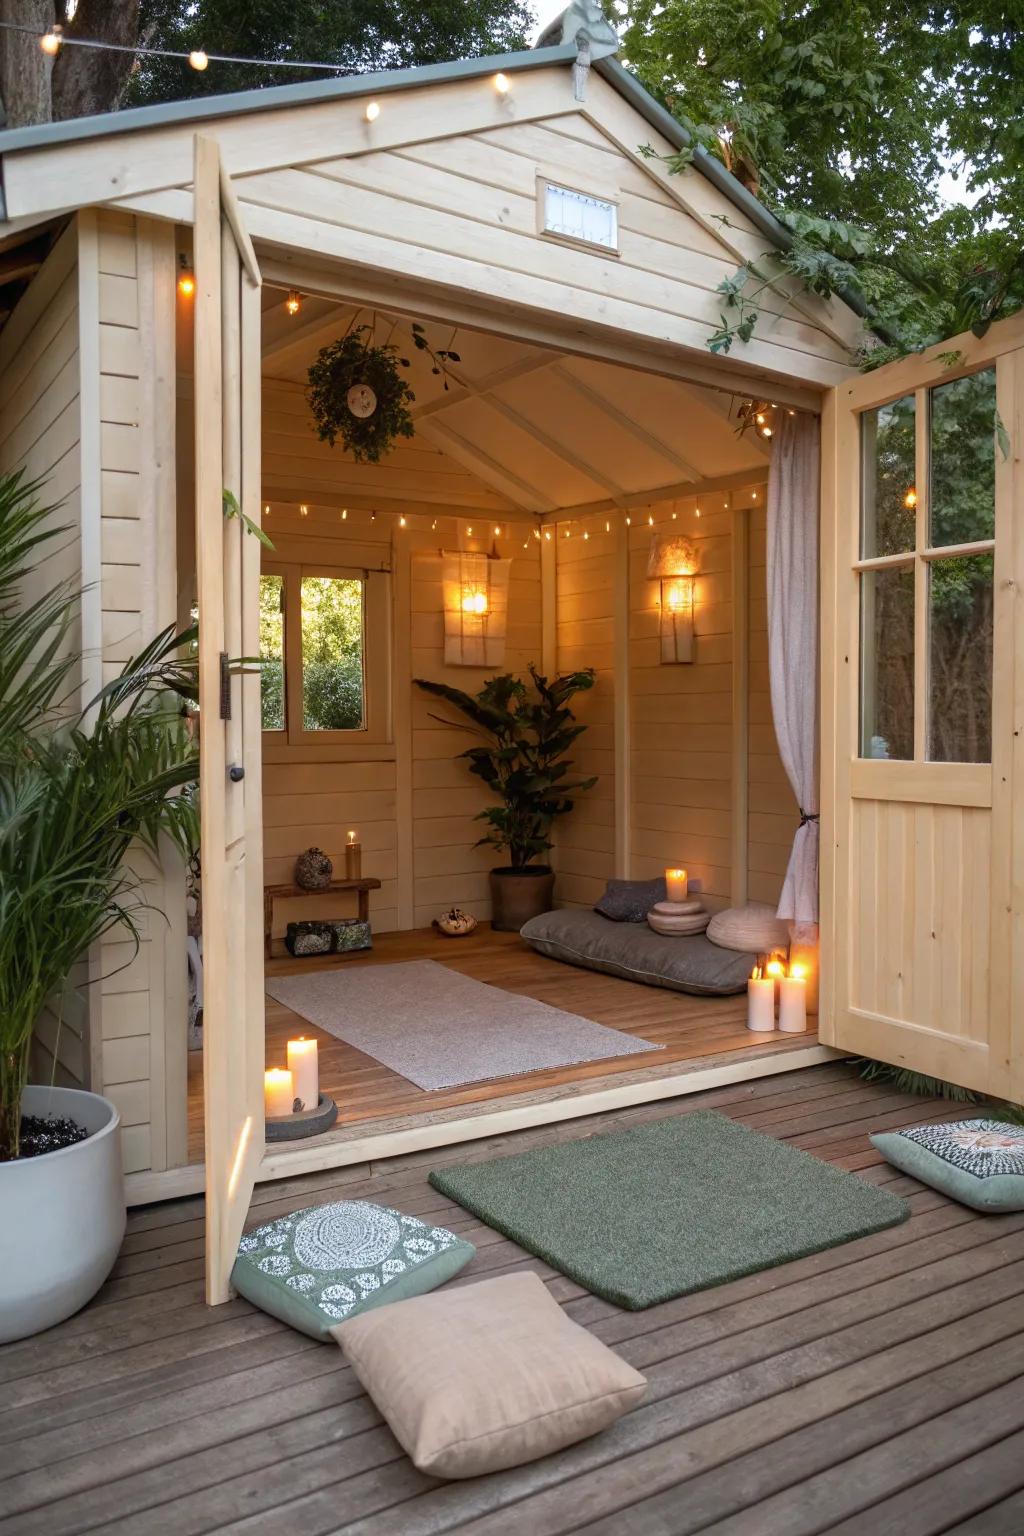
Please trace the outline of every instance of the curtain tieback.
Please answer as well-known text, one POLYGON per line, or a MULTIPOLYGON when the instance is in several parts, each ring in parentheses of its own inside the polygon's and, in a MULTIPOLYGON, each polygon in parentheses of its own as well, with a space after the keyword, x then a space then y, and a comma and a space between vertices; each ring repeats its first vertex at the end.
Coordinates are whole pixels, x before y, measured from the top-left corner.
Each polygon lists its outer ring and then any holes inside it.
POLYGON ((818 822, 820 818, 819 813, 808 813, 800 807, 800 828, 812 822, 818 822))

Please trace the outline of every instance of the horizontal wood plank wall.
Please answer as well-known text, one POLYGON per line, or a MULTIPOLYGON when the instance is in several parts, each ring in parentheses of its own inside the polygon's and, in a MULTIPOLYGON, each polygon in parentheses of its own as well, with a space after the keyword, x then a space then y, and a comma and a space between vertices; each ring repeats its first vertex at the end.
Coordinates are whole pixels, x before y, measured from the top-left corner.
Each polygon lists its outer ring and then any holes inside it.
MULTIPOLYGON (((178 618, 174 550, 174 231, 155 222, 108 211, 98 214, 96 255, 100 510, 102 569, 102 668, 106 681, 158 631, 178 618)), ((184 877, 179 857, 168 847, 159 866, 142 850, 130 857, 145 886, 144 898, 155 910, 142 914, 142 943, 137 956, 123 931, 115 930, 101 943, 94 1043, 94 1081, 120 1110, 126 1172, 175 1166, 187 1160, 181 1103, 186 1083, 187 988, 184 955, 184 877)))
MULTIPOLYGON (((408 625, 410 667, 404 674, 392 676, 392 692, 409 700, 410 733, 376 751, 368 744, 354 752, 330 745, 290 748, 264 737, 265 875, 268 883, 290 880, 296 856, 312 843, 323 848, 341 870, 347 830, 357 828, 363 848, 363 873, 382 879, 382 890, 371 893, 370 910, 375 932, 400 928, 399 881, 411 879, 413 927, 425 926, 449 905, 464 905, 482 920, 490 917, 487 871, 496 860, 489 850, 472 847, 483 829, 473 818, 489 797, 456 756, 475 740, 468 731, 444 727, 434 715, 458 717, 441 701, 430 699, 412 684, 417 675, 475 692, 495 670, 444 666, 440 549, 488 549, 494 540, 501 555, 512 558, 506 659, 502 670, 521 672, 541 657, 540 547, 525 525, 472 524, 450 517, 410 516, 404 529, 393 514, 356 512, 343 524, 338 510, 309 502, 307 517, 273 503, 265 525, 275 544, 274 561, 370 568, 370 580, 388 580, 373 568, 388 565, 404 544, 411 557, 410 612, 394 614, 395 625, 408 625), (412 793, 412 871, 399 869, 398 794, 400 754, 410 754, 412 793), (504 528, 495 541, 494 526, 504 528)), ((287 904, 275 911, 274 934, 279 939, 288 920, 338 909, 339 897, 311 897, 287 904)), ((369 636, 370 644, 388 644, 388 635, 369 636)))
MULTIPOLYGON (((82 493, 78 230, 74 223, 65 232, 30 285, 0 337, 0 474, 22 469, 30 480, 43 479, 42 498, 56 506, 51 522, 70 531, 47 550, 40 566, 23 588, 24 602, 33 602, 59 580, 81 581, 81 523, 82 493)), ((76 972, 66 998, 46 1009, 37 1027, 30 1067, 32 1078, 71 1087, 89 1085, 89 992, 80 989, 88 980, 88 967, 84 964, 76 972)), ((73 644, 82 644, 83 628, 75 625, 73 644)))
POLYGON ((772 716, 769 679, 767 623, 766 513, 763 491, 750 512, 750 562, 749 607, 750 618, 749 745, 748 892, 750 901, 773 903, 778 901, 799 816, 798 804, 780 759, 772 716))
POLYGON ((652 505, 633 513, 631 532, 631 678, 633 726, 633 874, 639 878, 655 878, 670 863, 686 867, 695 888, 712 910, 728 906, 731 874, 732 611, 731 592, 731 519, 728 492, 652 505), (692 664, 663 665, 660 661, 659 584, 645 576, 652 533, 681 534, 695 541, 698 573, 694 593, 695 660, 692 664))
POLYGON ((556 898, 561 906, 593 906, 615 869, 615 753, 614 749, 615 577, 615 532, 605 532, 610 519, 592 517, 579 522, 550 525, 548 530, 556 541, 557 665, 559 673, 591 667, 598 673, 594 690, 577 695, 572 706, 579 722, 587 727, 572 756, 581 775, 598 775, 595 787, 578 797, 575 809, 556 828, 556 898))

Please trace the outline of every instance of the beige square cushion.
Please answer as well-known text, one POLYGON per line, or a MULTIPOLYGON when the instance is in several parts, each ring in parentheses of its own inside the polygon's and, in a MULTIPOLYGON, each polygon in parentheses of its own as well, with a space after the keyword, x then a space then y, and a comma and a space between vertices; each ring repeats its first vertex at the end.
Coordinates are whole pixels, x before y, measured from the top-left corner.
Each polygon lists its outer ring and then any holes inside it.
POLYGON ((534 1272, 522 1272, 395 1303, 342 1322, 331 1329, 353 1369, 418 1469, 445 1478, 473 1477, 540 1458, 606 1428, 643 1397, 645 1379, 585 1329, 569 1319, 534 1272))

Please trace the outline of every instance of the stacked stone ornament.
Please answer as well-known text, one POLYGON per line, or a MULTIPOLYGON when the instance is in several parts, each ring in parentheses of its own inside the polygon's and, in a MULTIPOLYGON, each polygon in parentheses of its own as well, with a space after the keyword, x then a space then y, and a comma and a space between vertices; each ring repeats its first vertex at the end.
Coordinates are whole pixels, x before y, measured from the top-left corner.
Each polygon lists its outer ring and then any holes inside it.
POLYGON ((700 901, 693 898, 682 902, 663 901, 656 903, 647 915, 648 925, 657 933, 668 936, 687 936, 702 933, 707 927, 711 917, 700 901))

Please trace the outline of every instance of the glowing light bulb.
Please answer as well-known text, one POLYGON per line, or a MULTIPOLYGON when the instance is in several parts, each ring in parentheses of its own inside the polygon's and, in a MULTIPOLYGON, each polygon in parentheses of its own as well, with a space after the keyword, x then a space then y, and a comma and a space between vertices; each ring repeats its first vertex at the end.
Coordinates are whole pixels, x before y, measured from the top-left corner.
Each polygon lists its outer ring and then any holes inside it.
POLYGON ((771 427, 766 425, 761 430, 761 434, 764 438, 769 439, 773 436, 773 431, 771 427))
POLYGON ((568 540, 571 536, 571 528, 567 527, 565 530, 564 537, 568 540))
POLYGON ((501 525, 495 525, 494 530, 494 535, 497 537, 501 535, 501 525))
POLYGON ((625 523, 627 527, 631 526, 632 521, 631 516, 627 515, 625 519, 625 523))
POLYGON ((53 57, 58 54, 62 45, 62 29, 59 25, 55 25, 39 39, 39 48, 46 56, 53 57))
POLYGON ((376 521, 377 514, 375 510, 371 510, 370 515, 370 519, 371 523, 376 521))
POLYGON ((551 529, 545 529, 544 533, 544 537, 546 541, 550 542, 552 538, 551 529))
POLYGON ((589 531, 584 529, 583 537, 584 541, 589 541, 589 531))
POLYGON ((198 72, 202 72, 207 69, 209 62, 209 58, 205 51, 201 50, 192 50, 188 56, 188 62, 191 67, 198 72))
POLYGON ((496 91, 502 95, 507 94, 510 89, 510 80, 503 72, 499 72, 494 76, 493 83, 496 91))
POLYGON ((486 614, 488 607, 488 602, 486 593, 482 591, 468 591, 463 594, 462 606, 464 612, 479 616, 486 614))
POLYGON ((917 507, 918 499, 916 488, 910 487, 907 491, 903 499, 905 507, 912 510, 917 507))
POLYGON ((468 525, 466 530, 467 536, 472 537, 473 533, 473 529, 472 525, 468 525))
POLYGON ((653 514, 649 514, 647 520, 648 522, 648 526, 653 527, 654 525, 654 519, 653 514))
POLYGON ((341 521, 347 521, 348 515, 348 509, 344 507, 341 511, 341 521))
POLYGON ((606 533, 610 533, 611 529, 611 525, 610 520, 606 520, 605 529, 606 533))
POLYGON ((433 518, 431 525, 431 531, 436 531, 437 525, 437 518, 433 518))
POLYGON ((404 529, 407 525, 407 520, 404 514, 401 514, 399 520, 399 527, 404 529))
POLYGON ((308 516, 309 509, 307 504, 300 504, 299 511, 300 511, 300 515, 304 517, 308 516))
POLYGON ((194 272, 186 265, 182 264, 178 279, 178 290, 182 297, 189 298, 194 297, 196 286, 194 272))
POLYGON ((367 122, 373 122, 377 120, 380 114, 380 104, 376 101, 370 101, 365 108, 365 117, 367 122))
POLYGON ((291 290, 288 294, 284 302, 284 308, 289 315, 294 316, 300 312, 302 305, 302 298, 297 290, 291 290))
POLYGON ((271 509, 270 504, 265 504, 263 510, 265 516, 270 515, 271 509))

